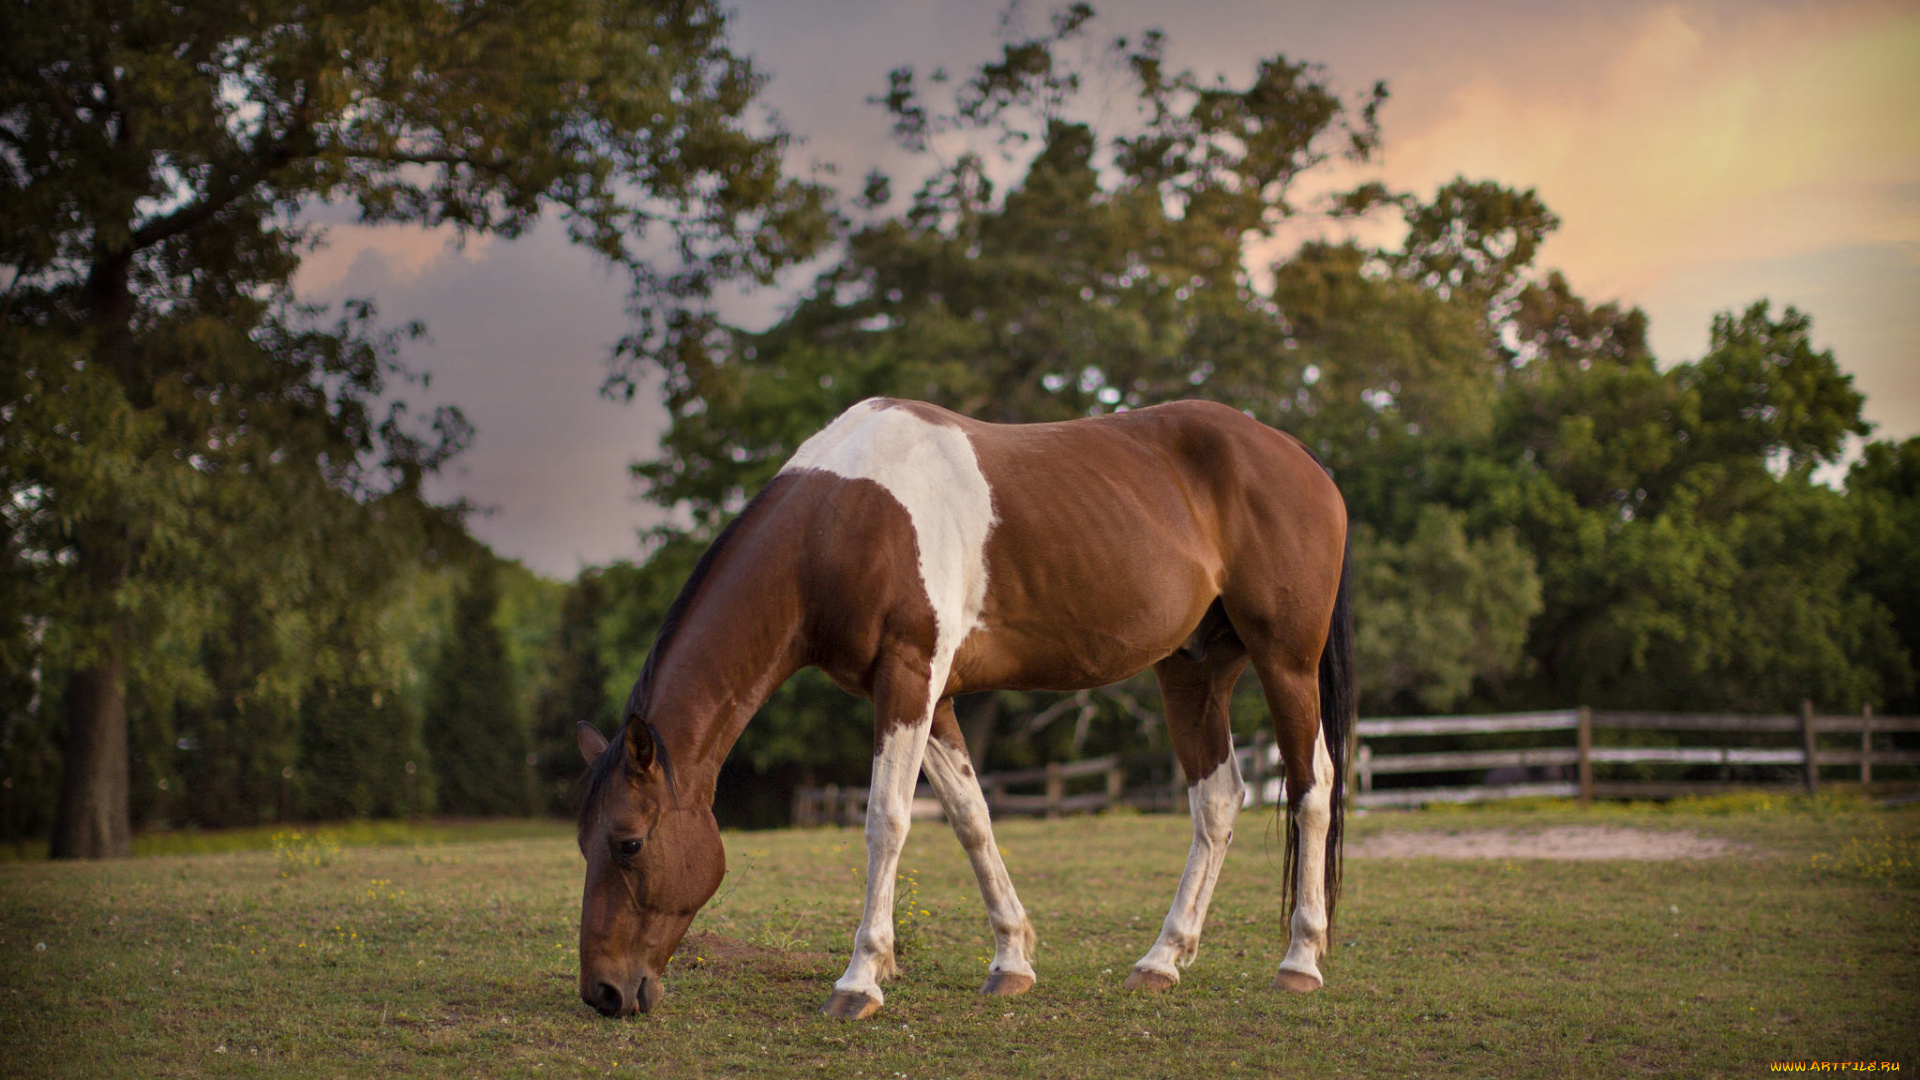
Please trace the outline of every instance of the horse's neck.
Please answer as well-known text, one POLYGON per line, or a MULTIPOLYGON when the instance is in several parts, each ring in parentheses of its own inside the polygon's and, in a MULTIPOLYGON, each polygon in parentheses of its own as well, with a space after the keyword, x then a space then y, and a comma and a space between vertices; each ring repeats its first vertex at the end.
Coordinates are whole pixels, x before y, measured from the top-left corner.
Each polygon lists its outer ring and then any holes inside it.
POLYGON ((785 680, 802 666, 804 648, 798 586, 791 569, 792 559, 737 549, 703 584, 662 655, 647 715, 665 742, 680 783, 703 799, 710 798, 722 762, 755 712, 785 680))

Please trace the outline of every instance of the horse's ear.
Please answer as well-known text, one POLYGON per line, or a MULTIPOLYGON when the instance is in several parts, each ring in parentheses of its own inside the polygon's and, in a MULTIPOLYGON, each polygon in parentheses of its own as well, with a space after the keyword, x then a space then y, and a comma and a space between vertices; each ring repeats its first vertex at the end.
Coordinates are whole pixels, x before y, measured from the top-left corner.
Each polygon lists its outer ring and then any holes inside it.
POLYGON ((607 738, 592 724, 582 721, 577 725, 577 741, 584 759, 590 765, 599 758, 609 744, 607 738))
POLYGON ((634 773, 644 773, 653 767, 656 757, 656 749, 650 724, 630 722, 625 727, 625 740, 628 756, 628 765, 634 773))

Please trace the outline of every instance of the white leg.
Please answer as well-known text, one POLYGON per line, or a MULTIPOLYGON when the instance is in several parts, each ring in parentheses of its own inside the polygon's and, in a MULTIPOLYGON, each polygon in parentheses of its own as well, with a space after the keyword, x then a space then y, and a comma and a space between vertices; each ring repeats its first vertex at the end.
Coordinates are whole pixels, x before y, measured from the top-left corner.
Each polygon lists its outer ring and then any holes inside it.
POLYGON ((928 740, 923 768, 974 869, 995 937, 995 953, 984 992, 1000 994, 1019 993, 1031 987, 1035 975, 1031 962, 1036 936, 1018 899, 993 836, 987 804, 966 753, 936 739, 928 740))
POLYGON ((1230 754, 1211 774, 1189 786, 1189 800, 1193 826, 1193 839, 1185 871, 1155 946, 1135 964, 1127 985, 1138 988, 1163 989, 1179 981, 1178 968, 1190 964, 1197 954, 1199 938, 1214 887, 1232 837, 1232 826, 1245 791, 1235 757, 1230 754))
POLYGON ((844 974, 837 982, 827 1010, 834 1015, 868 1016, 885 1001, 879 983, 896 974, 894 908, 897 866, 910 826, 912 800, 931 726, 931 709, 919 723, 897 727, 885 737, 874 762, 865 830, 869 856, 869 866, 864 915, 855 935, 852 956, 844 974))
POLYGON ((1295 909, 1291 918, 1289 947, 1275 980, 1277 987, 1305 991, 1316 989, 1325 982, 1316 962, 1327 950, 1328 917, 1325 886, 1326 840, 1331 820, 1331 800, 1334 770, 1323 732, 1315 737, 1312 767, 1314 780, 1312 788, 1301 797, 1295 811, 1298 830, 1295 909))

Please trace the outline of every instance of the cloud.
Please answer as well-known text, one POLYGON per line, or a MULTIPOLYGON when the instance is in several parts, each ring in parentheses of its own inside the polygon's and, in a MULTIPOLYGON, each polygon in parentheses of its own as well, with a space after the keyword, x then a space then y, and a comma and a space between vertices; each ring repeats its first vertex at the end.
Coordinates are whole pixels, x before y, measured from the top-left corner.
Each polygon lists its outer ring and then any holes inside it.
POLYGON ((1723 260, 1772 259, 1824 249, 1920 239, 1920 63, 1920 13, 1877 5, 1776 11, 1752 18, 1721 17, 1708 8, 1669 5, 1641 11, 1623 48, 1611 55, 1585 55, 1577 44, 1542 40, 1537 47, 1565 52, 1565 63, 1595 65, 1602 76, 1590 89, 1582 78, 1509 80, 1498 68, 1470 76, 1450 93, 1447 108, 1419 131, 1390 132, 1386 176, 1397 184, 1425 191, 1459 173, 1537 189, 1566 223, 1542 254, 1589 292, 1628 296, 1658 285, 1683 266, 1723 260))
POLYGON ((325 225, 321 246, 306 255, 295 280, 296 291, 303 295, 329 294, 343 289, 350 294, 370 282, 410 283, 434 269, 443 260, 476 262, 484 258, 493 238, 486 236, 470 237, 462 244, 452 226, 430 228, 390 225, 369 226, 346 222, 325 225))
POLYGON ((344 267, 300 279, 302 299, 322 302, 371 295, 387 324, 423 320, 429 339, 406 346, 403 357, 412 368, 432 375, 430 388, 410 388, 401 395, 422 405, 456 403, 475 425, 474 445, 426 488, 435 499, 464 498, 486 510, 469 522, 473 533, 498 551, 553 577, 572 577, 582 566, 640 554, 637 532, 666 520, 664 511, 638 501, 629 463, 654 456, 667 417, 651 387, 629 405, 606 400, 597 393, 611 344, 628 329, 624 303, 626 283, 586 250, 570 243, 558 221, 549 218, 515 241, 450 249, 444 232, 396 228, 343 230, 351 257, 344 267))

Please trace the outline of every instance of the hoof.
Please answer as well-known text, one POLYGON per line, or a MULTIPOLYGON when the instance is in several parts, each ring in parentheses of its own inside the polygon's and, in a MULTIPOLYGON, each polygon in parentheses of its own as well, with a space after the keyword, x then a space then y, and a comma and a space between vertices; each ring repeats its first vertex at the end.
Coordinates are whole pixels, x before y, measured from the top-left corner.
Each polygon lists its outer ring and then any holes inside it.
POLYGON ((875 1014, 881 1006, 880 1001, 861 992, 836 990, 829 998, 822 1011, 825 1016, 855 1020, 866 1019, 875 1014))
POLYGON ((1274 988, 1299 993, 1306 993, 1318 990, 1323 984, 1323 980, 1309 974, 1289 969, 1282 969, 1277 972, 1272 984, 1274 988))
POLYGON ((1166 991, 1177 985, 1178 979, 1162 972, 1147 969, 1135 968, 1130 973, 1124 985, 1127 990, 1156 993, 1166 991))
POLYGON ((1008 997, 1020 995, 1031 989, 1035 982, 1034 977, 1022 974, 1009 972, 996 972, 991 974, 981 990, 982 995, 1008 997))

